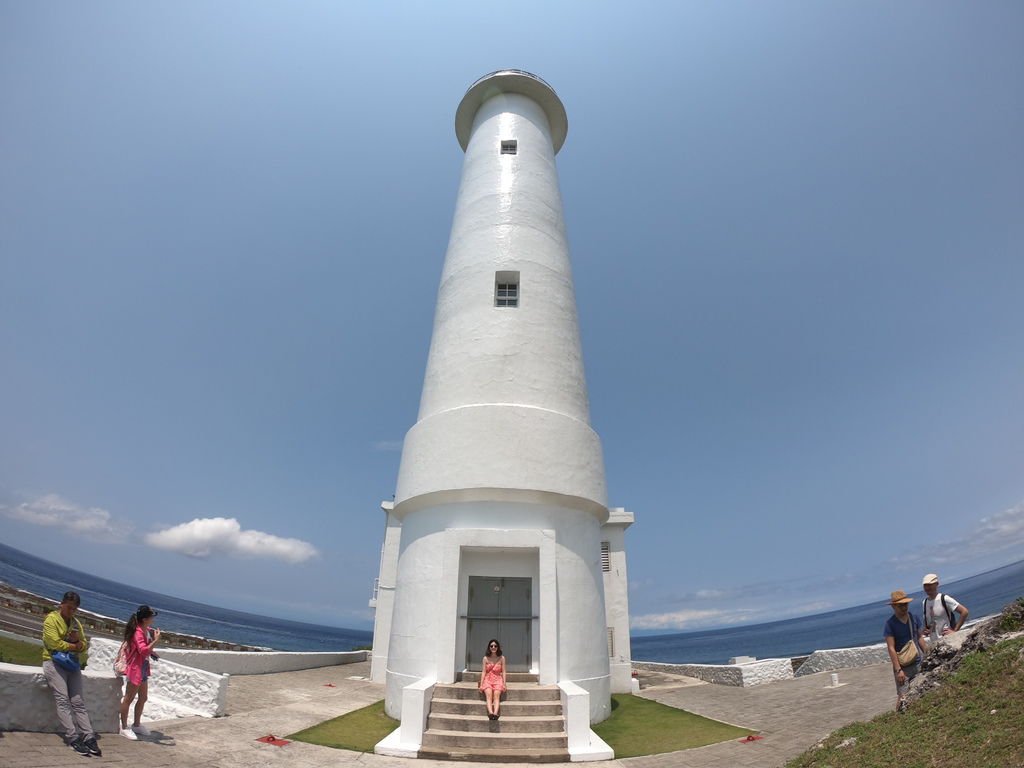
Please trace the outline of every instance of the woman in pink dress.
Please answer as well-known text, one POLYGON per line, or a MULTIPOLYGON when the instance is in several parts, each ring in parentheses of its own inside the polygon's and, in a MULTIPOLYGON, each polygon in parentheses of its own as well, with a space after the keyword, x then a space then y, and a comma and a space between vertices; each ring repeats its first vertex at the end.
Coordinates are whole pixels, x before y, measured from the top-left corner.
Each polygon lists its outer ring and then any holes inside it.
POLYGON ((488 644, 487 653, 483 659, 481 677, 479 689, 485 693, 489 720, 498 720, 500 713, 500 701, 502 693, 506 690, 506 660, 502 653, 500 643, 495 639, 491 639, 488 644))
POLYGON ((148 695, 148 680, 150 672, 149 656, 157 658, 153 653, 153 646, 158 642, 161 633, 159 629, 152 630, 152 639, 150 639, 150 626, 157 613, 147 605, 143 605, 130 617, 126 625, 124 640, 126 650, 125 691, 120 708, 120 735, 131 740, 137 740, 138 735, 148 736, 151 732, 141 724, 140 720, 148 695), (134 709, 134 723, 130 728, 127 723, 128 712, 133 700, 138 696, 134 709))

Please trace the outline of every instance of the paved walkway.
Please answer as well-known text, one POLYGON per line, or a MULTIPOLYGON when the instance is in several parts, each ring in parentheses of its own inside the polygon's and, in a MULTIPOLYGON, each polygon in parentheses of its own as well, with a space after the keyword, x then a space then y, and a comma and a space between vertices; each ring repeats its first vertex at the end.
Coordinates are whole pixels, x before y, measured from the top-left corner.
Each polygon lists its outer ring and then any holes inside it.
MULTIPOLYGON (((282 736, 383 699, 383 685, 368 682, 368 662, 287 673, 233 677, 229 686, 228 717, 212 719, 195 717, 147 724, 154 736, 134 742, 109 733, 101 737, 102 758, 79 757, 53 733, 0 732, 0 764, 6 768, 52 768, 90 763, 161 768, 261 768, 268 765, 289 768, 323 768, 341 766, 369 768, 452 768, 453 763, 430 760, 409 760, 339 750, 296 742, 278 748, 254 740, 269 734, 282 736)), ((764 739, 749 743, 731 741, 692 750, 611 761, 600 765, 620 768, 777 768, 840 726, 872 717, 894 706, 895 693, 888 664, 840 671, 840 688, 829 688, 829 673, 743 689, 707 684, 685 678, 657 674, 641 695, 692 712, 760 731, 764 739)))

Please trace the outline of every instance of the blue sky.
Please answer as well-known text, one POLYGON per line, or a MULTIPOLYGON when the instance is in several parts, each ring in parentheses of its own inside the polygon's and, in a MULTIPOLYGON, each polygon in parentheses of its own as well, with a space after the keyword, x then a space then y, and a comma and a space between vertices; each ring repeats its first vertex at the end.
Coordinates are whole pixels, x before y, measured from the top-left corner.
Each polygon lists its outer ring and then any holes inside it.
POLYGON ((369 596, 384 527, 379 501, 392 498, 403 434, 414 423, 462 155, 453 130, 455 107, 473 80, 497 68, 523 68, 546 78, 564 100, 571 128, 558 162, 572 253, 594 425, 604 441, 611 504, 632 509, 638 522, 627 534, 634 628, 668 631, 781 618, 886 598, 890 589, 919 589, 921 573, 936 570, 947 581, 1019 559, 1024 548, 1024 300, 1024 6, 1018 2, 755 2, 515 3, 173 2, 0 2, 0 524, 4 543, 108 578, 232 608, 356 628, 370 627, 369 596))

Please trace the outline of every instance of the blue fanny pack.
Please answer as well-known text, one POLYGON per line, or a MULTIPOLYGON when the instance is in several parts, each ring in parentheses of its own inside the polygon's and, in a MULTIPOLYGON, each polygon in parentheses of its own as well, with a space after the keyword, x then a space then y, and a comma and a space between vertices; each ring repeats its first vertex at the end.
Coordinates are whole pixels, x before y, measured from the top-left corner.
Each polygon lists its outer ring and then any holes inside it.
POLYGON ((79 671, 81 668, 76 654, 65 651, 56 651, 51 653, 51 660, 57 665, 69 671, 79 671))

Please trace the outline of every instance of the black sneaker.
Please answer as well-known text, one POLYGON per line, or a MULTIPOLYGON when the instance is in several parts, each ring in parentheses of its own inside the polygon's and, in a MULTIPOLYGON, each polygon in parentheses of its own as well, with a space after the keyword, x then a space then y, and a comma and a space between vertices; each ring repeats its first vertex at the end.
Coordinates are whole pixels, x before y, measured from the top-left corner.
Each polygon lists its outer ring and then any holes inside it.
POLYGON ((102 756, 102 752, 99 747, 95 735, 83 741, 90 755, 99 757, 102 756))
POLYGON ((83 741, 80 737, 76 737, 73 741, 69 742, 69 746, 80 755, 88 757, 90 755, 90 751, 83 741))

